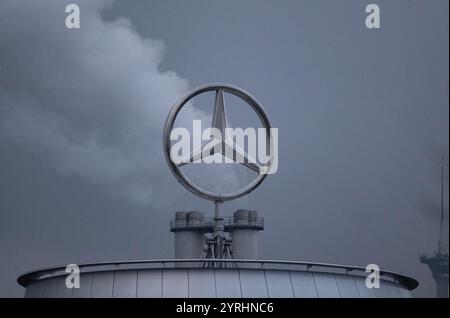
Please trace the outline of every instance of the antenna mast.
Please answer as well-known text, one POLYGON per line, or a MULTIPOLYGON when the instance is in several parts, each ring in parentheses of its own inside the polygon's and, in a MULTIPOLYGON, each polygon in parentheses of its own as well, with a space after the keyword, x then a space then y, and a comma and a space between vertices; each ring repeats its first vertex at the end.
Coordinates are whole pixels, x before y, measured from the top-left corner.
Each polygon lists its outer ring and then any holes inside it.
POLYGON ((444 198, 444 178, 445 176, 444 157, 442 154, 441 161, 441 212, 440 227, 440 231, 438 247, 438 252, 437 250, 438 255, 448 254, 448 252, 445 247, 446 242, 446 238, 444 237, 445 229, 445 219, 444 198))

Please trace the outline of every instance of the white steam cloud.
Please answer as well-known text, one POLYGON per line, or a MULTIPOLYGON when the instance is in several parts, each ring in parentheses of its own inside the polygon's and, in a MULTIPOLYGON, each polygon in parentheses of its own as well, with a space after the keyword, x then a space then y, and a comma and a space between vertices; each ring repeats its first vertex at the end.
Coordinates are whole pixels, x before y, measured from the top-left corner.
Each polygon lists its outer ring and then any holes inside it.
POLYGON ((162 71, 158 68, 163 58, 164 46, 160 40, 144 39, 134 31, 130 22, 122 18, 109 23, 101 18, 101 11, 113 3, 108 0, 77 0, 81 10, 81 28, 70 30, 65 27, 65 8, 69 1, 54 1, 48 0, 30 1, 2 0, 0 4, 0 102, 0 127, 2 136, 18 143, 35 155, 43 156, 62 174, 79 176, 88 182, 100 185, 110 193, 143 205, 157 205, 162 192, 166 191, 166 179, 171 177, 163 159, 161 137, 164 120, 173 102, 189 89, 188 82, 171 71, 162 71))

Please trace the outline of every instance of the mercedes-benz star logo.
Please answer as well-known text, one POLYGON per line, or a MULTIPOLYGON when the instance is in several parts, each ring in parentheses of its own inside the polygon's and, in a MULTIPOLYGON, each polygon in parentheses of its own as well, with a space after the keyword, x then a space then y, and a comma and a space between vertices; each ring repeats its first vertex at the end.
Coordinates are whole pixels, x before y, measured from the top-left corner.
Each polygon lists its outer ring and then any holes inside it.
POLYGON ((236 199, 249 193, 259 186, 268 173, 273 173, 273 167, 277 160, 277 134, 273 135, 276 129, 272 128, 269 120, 262 107, 256 99, 248 93, 241 89, 227 84, 207 84, 194 89, 189 92, 176 103, 169 114, 165 124, 163 139, 165 156, 171 170, 179 182, 186 188, 193 193, 203 198, 218 202, 236 199), (170 137, 176 117, 182 108, 193 98, 198 95, 210 91, 215 91, 215 100, 211 126, 210 130, 213 134, 213 141, 209 140, 202 143, 201 146, 194 149, 187 155, 175 161, 171 154, 172 141, 170 137), (223 194, 211 192, 204 189, 195 184, 186 176, 181 169, 182 166, 192 163, 201 162, 202 159, 213 156, 219 154, 228 159, 226 162, 239 163, 250 169, 256 173, 256 177, 248 185, 236 192, 223 194), (266 147, 270 147, 270 152, 267 160, 263 165, 257 162, 254 154, 249 154, 236 143, 230 134, 224 102, 224 93, 230 93, 242 99, 256 112, 260 119, 265 133, 266 147))

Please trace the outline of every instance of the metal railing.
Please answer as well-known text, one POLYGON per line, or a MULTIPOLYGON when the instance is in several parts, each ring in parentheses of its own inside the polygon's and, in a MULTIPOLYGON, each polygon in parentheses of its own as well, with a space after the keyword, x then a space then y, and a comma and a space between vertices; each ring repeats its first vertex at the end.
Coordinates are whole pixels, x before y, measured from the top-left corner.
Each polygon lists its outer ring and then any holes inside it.
MULTIPOLYGON (((209 231, 213 229, 214 225, 214 218, 209 217, 207 218, 196 219, 190 220, 182 220, 174 219, 170 221, 170 230, 174 232, 176 231, 193 229, 200 230, 209 231)), ((237 220, 232 217, 223 217, 223 224, 226 230, 230 230, 238 228, 252 228, 258 230, 264 230, 264 220, 261 216, 254 219, 249 219, 237 220)))
MULTIPOLYGON (((367 276, 366 267, 346 265, 314 262, 295 261, 263 260, 221 259, 220 262, 228 262, 237 266, 238 270, 240 264, 250 264, 257 265, 251 268, 255 270, 261 269, 266 270, 274 269, 281 270, 290 270, 305 271, 309 272, 343 274, 348 276, 351 271, 353 276, 367 276)), ((218 259, 158 259, 156 260, 136 260, 105 262, 78 264, 81 273, 97 272, 104 271, 151 269, 158 269, 175 268, 175 264, 186 264, 183 267, 177 266, 176 269, 185 268, 198 268, 198 263, 213 263, 218 261, 218 259)), ((43 279, 56 276, 67 275, 66 266, 59 266, 50 268, 38 270, 21 275, 17 280, 19 284, 25 287, 31 283, 43 279)), ((409 276, 390 271, 380 270, 380 277, 401 285, 405 287, 409 290, 415 289, 419 284, 415 279, 409 276)), ((232 270, 230 269, 221 269, 224 270, 232 270)))

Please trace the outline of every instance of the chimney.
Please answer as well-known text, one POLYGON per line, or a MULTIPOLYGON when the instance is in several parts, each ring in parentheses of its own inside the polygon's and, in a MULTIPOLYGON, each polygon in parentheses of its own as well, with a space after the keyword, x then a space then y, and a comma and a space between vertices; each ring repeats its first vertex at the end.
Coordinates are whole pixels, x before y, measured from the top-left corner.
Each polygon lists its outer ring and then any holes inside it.
POLYGON ((203 213, 196 211, 184 212, 180 211, 175 213, 175 220, 172 221, 171 226, 171 230, 175 235, 175 259, 193 259, 200 258, 201 256, 204 245, 204 233, 202 229, 204 221, 204 217, 203 213))

